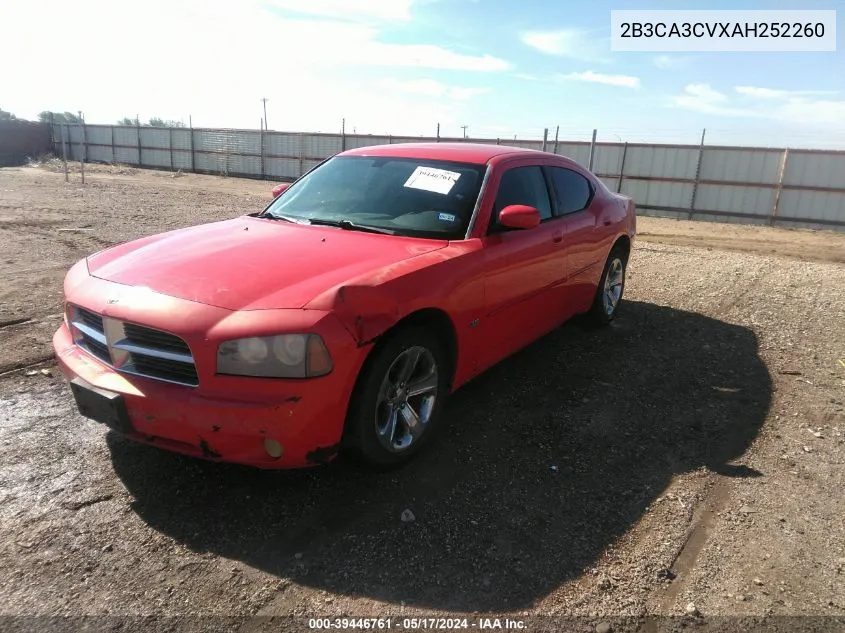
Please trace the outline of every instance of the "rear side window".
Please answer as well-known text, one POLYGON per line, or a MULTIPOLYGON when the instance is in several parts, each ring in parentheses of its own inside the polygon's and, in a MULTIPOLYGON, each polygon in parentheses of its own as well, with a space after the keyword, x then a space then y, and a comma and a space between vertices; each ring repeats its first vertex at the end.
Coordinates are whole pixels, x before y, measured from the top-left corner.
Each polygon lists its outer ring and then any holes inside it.
POLYGON ((582 175, 572 170, 559 167, 546 167, 552 179, 557 201, 558 214, 568 214, 583 210, 588 206, 593 194, 593 190, 589 181, 582 175))
POLYGON ((542 219, 546 220, 552 217, 551 205, 545 179, 540 166, 529 166, 510 169, 504 173, 500 182, 494 207, 494 218, 506 206, 519 204, 531 206, 539 210, 542 219))

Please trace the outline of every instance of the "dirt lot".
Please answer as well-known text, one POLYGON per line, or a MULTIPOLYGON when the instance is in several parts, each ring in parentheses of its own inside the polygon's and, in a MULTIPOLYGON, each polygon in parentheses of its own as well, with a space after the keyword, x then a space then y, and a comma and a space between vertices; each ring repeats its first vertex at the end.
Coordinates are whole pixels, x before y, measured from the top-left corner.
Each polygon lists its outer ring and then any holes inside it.
MULTIPOLYGON (((261 208, 269 198, 270 183, 92 166, 85 183, 39 168, 0 169, 0 518, 4 537, 0 542, 0 628, 38 630, 81 625, 7 616, 155 616, 143 623, 149 630, 305 630, 310 616, 398 617, 438 614, 467 618, 471 629, 481 614, 508 614, 531 630, 654 630, 691 624, 727 631, 751 626, 750 616, 780 630, 845 628, 845 474, 845 235, 641 218, 629 275, 625 312, 611 328, 596 333, 571 323, 472 382, 451 400, 443 433, 428 452, 399 473, 371 474, 342 463, 314 471, 273 473, 207 463, 128 443, 77 415, 67 387, 50 363, 49 339, 60 321, 62 277, 72 262, 109 244, 176 227, 229 217, 261 208), (223 617, 278 616, 240 621, 223 617), (399 520, 407 508, 416 520, 399 520)), ((85 625, 106 628, 126 623, 99 617, 85 625)))

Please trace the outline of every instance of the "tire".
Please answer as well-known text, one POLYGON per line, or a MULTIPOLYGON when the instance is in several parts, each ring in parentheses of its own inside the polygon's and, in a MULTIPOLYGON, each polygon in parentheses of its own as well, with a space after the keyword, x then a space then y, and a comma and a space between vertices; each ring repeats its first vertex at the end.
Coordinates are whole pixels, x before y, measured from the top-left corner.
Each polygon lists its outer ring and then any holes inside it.
POLYGON ((596 326, 605 326, 615 319, 618 313, 624 292, 628 255, 622 246, 614 246, 609 255, 603 270, 593 303, 588 313, 589 321, 596 326))
POLYGON ((441 412, 448 390, 450 370, 447 354, 435 335, 427 329, 416 326, 398 330, 379 343, 365 363, 351 399, 344 435, 344 445, 371 467, 386 468, 401 466, 410 461, 427 444, 441 417, 441 412), (417 394, 412 392, 424 389, 417 394))

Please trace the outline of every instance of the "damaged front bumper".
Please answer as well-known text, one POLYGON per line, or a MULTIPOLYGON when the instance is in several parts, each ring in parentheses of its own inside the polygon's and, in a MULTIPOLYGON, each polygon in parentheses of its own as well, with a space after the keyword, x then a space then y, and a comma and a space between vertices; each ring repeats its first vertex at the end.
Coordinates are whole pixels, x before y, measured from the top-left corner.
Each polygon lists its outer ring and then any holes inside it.
POLYGON ((126 375, 101 362, 74 344, 67 326, 63 324, 54 335, 53 342, 58 364, 71 385, 80 412, 130 439, 180 453, 207 459, 275 469, 308 467, 331 461, 338 451, 350 395, 365 353, 350 342, 349 352, 335 358, 334 372, 320 378, 295 380, 237 377, 214 377, 215 389, 192 388, 137 376, 126 375))

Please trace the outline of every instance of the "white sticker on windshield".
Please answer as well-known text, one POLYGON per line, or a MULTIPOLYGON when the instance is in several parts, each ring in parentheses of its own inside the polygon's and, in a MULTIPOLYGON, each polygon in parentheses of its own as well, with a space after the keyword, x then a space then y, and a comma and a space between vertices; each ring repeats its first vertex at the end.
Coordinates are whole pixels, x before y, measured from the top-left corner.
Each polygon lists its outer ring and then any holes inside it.
POLYGON ((444 213, 440 213, 439 212, 438 219, 442 221, 455 222, 456 220, 456 216, 452 214, 444 213))
POLYGON ((418 166, 408 179, 404 185, 405 187, 419 189, 447 195, 460 177, 460 173, 430 167, 418 166))

